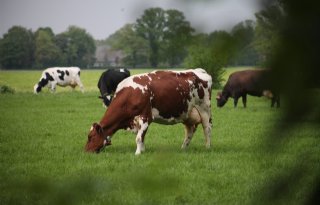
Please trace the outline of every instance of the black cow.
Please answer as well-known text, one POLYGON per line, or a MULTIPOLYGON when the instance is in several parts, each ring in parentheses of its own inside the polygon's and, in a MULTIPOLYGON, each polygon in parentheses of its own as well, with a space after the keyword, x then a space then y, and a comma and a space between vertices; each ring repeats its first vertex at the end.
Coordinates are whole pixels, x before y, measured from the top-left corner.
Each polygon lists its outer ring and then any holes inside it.
POLYGON ((98 97, 102 99, 105 106, 109 106, 112 100, 114 92, 115 92, 118 85, 121 81, 130 76, 130 71, 127 69, 122 68, 120 69, 109 69, 102 73, 98 82, 98 85, 97 85, 100 91, 101 95, 101 96, 98 97))
POLYGON ((234 107, 237 107, 238 100, 241 96, 245 108, 246 106, 247 98, 247 94, 250 95, 259 97, 264 96, 271 98, 271 107, 274 107, 275 102, 279 108, 280 106, 280 99, 279 95, 277 91, 273 86, 271 78, 270 71, 266 70, 256 69, 258 70, 248 70, 238 71, 231 74, 225 86, 224 87, 222 92, 219 92, 216 98, 218 107, 223 107, 227 101, 229 97, 234 98, 234 107))

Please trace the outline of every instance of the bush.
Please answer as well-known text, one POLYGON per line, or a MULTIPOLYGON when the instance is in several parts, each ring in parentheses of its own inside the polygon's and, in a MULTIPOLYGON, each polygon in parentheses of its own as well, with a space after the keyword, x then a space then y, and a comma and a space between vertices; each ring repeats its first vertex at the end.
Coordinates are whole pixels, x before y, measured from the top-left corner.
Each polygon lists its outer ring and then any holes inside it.
POLYGON ((208 35, 199 35, 194 38, 192 45, 188 50, 189 54, 185 61, 186 66, 191 67, 201 67, 207 70, 208 73, 212 76, 213 84, 213 88, 220 88, 223 77, 224 69, 234 57, 236 55, 237 47, 235 39, 228 33, 224 31, 218 31, 212 33, 208 35))
POLYGON ((15 92, 16 91, 12 88, 6 85, 0 85, 0 93, 3 94, 7 93, 14 94, 15 92))
POLYGON ((185 61, 186 66, 192 68, 200 68, 198 67, 205 69, 212 77, 213 84, 213 88, 221 88, 221 83, 223 79, 222 78, 224 71, 223 67, 219 60, 214 57, 211 49, 202 47, 194 46, 196 47, 192 47, 189 51, 189 55, 185 61))

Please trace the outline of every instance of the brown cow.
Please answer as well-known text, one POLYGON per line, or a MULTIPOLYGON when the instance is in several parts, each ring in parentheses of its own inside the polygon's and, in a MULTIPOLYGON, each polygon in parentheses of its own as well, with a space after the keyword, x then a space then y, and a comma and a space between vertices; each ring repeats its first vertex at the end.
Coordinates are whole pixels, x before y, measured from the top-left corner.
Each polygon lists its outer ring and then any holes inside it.
POLYGON ((271 106, 272 108, 276 102, 278 108, 280 105, 280 98, 278 92, 274 89, 270 75, 269 70, 255 69, 257 70, 247 70, 239 71, 235 72, 230 75, 226 84, 224 87, 222 92, 219 92, 216 98, 218 107, 223 107, 227 101, 229 97, 234 98, 234 107, 237 107, 238 99, 242 96, 243 106, 246 107, 247 98, 247 94, 250 95, 259 97, 264 96, 271 98, 271 106))
POLYGON ((170 124, 183 123, 185 126, 185 138, 181 148, 186 148, 190 142, 198 124, 202 124, 206 142, 206 146, 210 148, 211 140, 211 94, 212 78, 203 69, 199 69, 180 71, 156 71, 149 73, 131 76, 122 81, 118 86, 113 100, 100 122, 93 124, 88 135, 88 140, 84 150, 91 152, 98 152, 104 147, 111 144, 111 137, 120 129, 127 129, 136 133, 136 140, 137 148, 135 154, 137 155, 144 151, 144 141, 147 130, 151 122, 163 124, 170 124))

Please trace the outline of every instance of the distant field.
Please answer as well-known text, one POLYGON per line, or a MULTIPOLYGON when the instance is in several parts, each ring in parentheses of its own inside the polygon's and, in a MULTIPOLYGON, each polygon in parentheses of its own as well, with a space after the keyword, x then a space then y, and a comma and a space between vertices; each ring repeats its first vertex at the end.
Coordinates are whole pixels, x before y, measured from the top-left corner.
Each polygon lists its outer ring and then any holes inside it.
MULTIPOLYGON (((54 95, 46 90, 38 95, 33 94, 33 85, 40 79, 41 71, 0 71, 0 84, 10 85, 16 90, 16 94, 0 94, 0 204, 178 204, 305 204, 309 193, 318 183, 314 179, 319 173, 313 170, 320 170, 319 126, 308 122, 302 122, 294 129, 288 131, 291 138, 280 140, 281 136, 275 129, 283 109, 271 109, 269 100, 262 98, 248 97, 248 108, 244 109, 241 105, 235 110, 231 99, 222 110, 217 108, 214 97, 218 90, 213 91, 212 108, 213 122, 212 137, 212 148, 208 150, 204 148, 204 137, 200 126, 186 152, 180 149, 183 139, 184 131, 182 125, 166 126, 153 123, 150 127, 146 136, 146 152, 139 156, 135 157, 135 136, 129 132, 120 130, 113 137, 113 145, 108 147, 101 154, 86 154, 83 150, 91 124, 100 120, 105 110, 97 97, 98 91, 96 84, 102 70, 83 70, 81 76, 86 91, 83 95, 77 88, 75 92, 69 92, 72 88, 59 88, 54 95), (286 198, 269 202, 273 192, 280 195, 287 194, 286 198), (296 184, 286 184, 281 176, 296 184)), ((227 69, 226 78, 231 71, 239 70, 236 68, 227 69)), ((140 73, 146 70, 133 70, 132 73, 140 73)))
MULTIPOLYGON (((14 88, 17 92, 33 92, 33 88, 36 83, 38 83, 42 73, 42 71, 0 71, 0 85, 7 85, 14 88)), ((81 80, 85 87, 85 91, 98 91, 97 83, 101 74, 104 70, 97 70, 93 69, 87 70, 82 69, 81 72, 81 80)), ((133 69, 130 73, 135 74, 144 72, 153 71, 150 69, 133 69)), ((64 92, 72 90, 71 87, 63 88, 57 86, 57 92, 64 92)), ((49 92, 49 89, 43 89, 43 92, 49 92)), ((79 90, 78 86, 75 90, 79 90)))
MULTIPOLYGON (((41 76, 42 71, 19 71, 17 75, 17 71, 0 71, 0 85, 8 85, 14 88, 20 92, 33 92, 33 87, 39 80, 41 76)), ((81 79, 86 91, 98 91, 97 85, 96 85, 98 81, 101 74, 104 70, 94 70, 96 69, 84 70, 84 68, 81 72, 81 79)), ((255 69, 252 67, 231 67, 227 68, 225 74, 223 78, 226 81, 231 73, 235 71, 247 69, 255 69)), ((140 73, 153 71, 153 69, 131 69, 131 74, 136 74, 140 73)), ((71 90, 71 88, 65 88, 57 87, 57 92, 63 92, 71 90)), ((44 89, 43 92, 49 92, 49 89, 44 89)), ((77 91, 80 88, 76 88, 77 91)))

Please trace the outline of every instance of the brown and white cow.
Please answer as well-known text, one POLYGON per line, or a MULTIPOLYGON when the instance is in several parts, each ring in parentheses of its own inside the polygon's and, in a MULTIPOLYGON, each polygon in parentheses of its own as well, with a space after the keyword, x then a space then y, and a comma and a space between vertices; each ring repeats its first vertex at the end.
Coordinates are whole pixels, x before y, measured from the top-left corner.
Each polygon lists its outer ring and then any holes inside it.
POLYGON ((91 152, 98 152, 107 145, 111 145, 111 137, 120 129, 127 129, 135 132, 137 148, 135 154, 138 155, 145 149, 144 144, 145 135, 149 126, 153 122, 170 125, 182 122, 185 126, 185 138, 181 148, 186 148, 189 144, 196 129, 198 124, 202 124, 206 142, 206 147, 210 147, 212 122, 211 117, 211 92, 212 80, 211 76, 207 74, 205 70, 200 68, 181 71, 154 71, 154 72, 131 76, 122 81, 118 86, 113 100, 100 122, 93 124, 88 135, 88 140, 84 150, 91 152))

